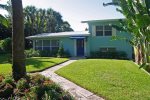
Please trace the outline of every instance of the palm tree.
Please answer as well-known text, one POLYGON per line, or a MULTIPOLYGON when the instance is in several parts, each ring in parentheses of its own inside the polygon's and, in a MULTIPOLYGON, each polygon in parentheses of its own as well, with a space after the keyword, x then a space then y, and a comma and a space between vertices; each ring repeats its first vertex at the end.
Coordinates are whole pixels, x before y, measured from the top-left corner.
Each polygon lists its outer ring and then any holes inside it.
POLYGON ((117 11, 121 12, 125 17, 126 19, 123 21, 121 23, 124 29, 133 35, 133 39, 131 41, 135 49, 136 53, 137 63, 142 65, 140 66, 142 67, 146 67, 150 69, 150 57, 149 59, 150 51, 150 32, 150 0, 111 0, 114 2, 104 4, 104 6, 111 5, 120 6, 117 9, 117 11))
POLYGON ((24 48, 24 28, 23 13, 22 0, 11 0, 12 6, 12 10, 13 14, 12 18, 13 28, 12 33, 13 31, 12 35, 13 33, 12 37, 13 41, 12 56, 13 60, 12 58, 12 67, 13 77, 15 80, 19 80, 21 78, 25 77, 26 75, 25 61, 24 48))
MULTIPOLYGON (((6 28, 8 25, 8 21, 1 13, 0 16, 0 24, 4 25, 6 28)), ((8 8, 8 6, 6 5, 0 4, 0 9, 7 10, 8 8)))

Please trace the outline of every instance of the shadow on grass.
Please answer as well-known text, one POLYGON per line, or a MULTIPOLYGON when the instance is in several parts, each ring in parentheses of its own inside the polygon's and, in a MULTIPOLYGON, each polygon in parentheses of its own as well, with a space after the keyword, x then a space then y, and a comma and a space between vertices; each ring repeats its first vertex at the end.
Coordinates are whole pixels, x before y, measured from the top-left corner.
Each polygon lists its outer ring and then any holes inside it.
MULTIPOLYGON (((46 64, 44 64, 45 62, 49 63, 58 64, 56 62, 45 60, 47 61, 43 61, 38 58, 34 58, 30 59, 27 59, 26 62, 26 66, 32 65, 33 67, 38 68, 42 67, 46 64)), ((44 59, 46 59, 45 57, 44 59)), ((42 57, 42 59, 43 59, 43 58, 42 57)))
POLYGON ((0 57, 0 64, 11 63, 9 62, 10 58, 10 54, 1 54, 0 57))

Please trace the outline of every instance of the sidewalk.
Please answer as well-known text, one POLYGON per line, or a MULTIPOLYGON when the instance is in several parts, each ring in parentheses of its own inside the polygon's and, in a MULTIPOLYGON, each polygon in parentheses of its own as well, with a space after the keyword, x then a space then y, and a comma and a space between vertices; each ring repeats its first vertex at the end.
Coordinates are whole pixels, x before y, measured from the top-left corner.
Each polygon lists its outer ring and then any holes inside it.
POLYGON ((60 85, 64 90, 69 92, 76 100, 104 100, 103 98, 99 97, 87 90, 81 87, 66 79, 54 73, 55 71, 61 68, 74 62, 78 60, 79 58, 77 59, 71 59, 68 61, 59 65, 57 65, 40 73, 41 74, 47 77, 50 77, 51 79, 52 80, 56 83, 60 85))

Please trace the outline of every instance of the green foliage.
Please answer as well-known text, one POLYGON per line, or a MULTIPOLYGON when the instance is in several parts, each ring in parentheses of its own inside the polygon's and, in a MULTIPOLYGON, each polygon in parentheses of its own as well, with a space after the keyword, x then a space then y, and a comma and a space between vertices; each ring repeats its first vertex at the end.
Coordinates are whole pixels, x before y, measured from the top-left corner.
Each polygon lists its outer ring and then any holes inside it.
POLYGON ((30 49, 29 50, 25 50, 25 54, 27 58, 32 57, 39 57, 40 56, 40 52, 38 50, 30 49))
POLYGON ((13 92, 13 86, 12 85, 7 83, 8 84, 4 84, 0 86, 0 99, 3 99, 1 98, 5 99, 4 98, 7 99, 12 96, 13 92))
POLYGON ((35 75, 32 75, 31 78, 31 83, 34 84, 43 84, 44 82, 45 81, 50 80, 42 75, 38 74, 35 75))
POLYGON ((40 56, 43 57, 56 57, 57 53, 57 51, 44 50, 41 50, 40 52, 40 56))
POLYGON ((93 58, 102 58, 115 59, 127 59, 127 55, 126 52, 122 51, 116 51, 108 52, 94 51, 96 52, 91 52, 90 56, 91 55, 90 57, 93 58))
POLYGON ((17 82, 16 87, 17 89, 21 91, 22 90, 28 89, 29 88, 29 84, 27 80, 23 78, 22 78, 17 82))
MULTIPOLYGON (((6 81, 4 82, 0 82, 0 99, 12 99, 12 100, 17 98, 23 100, 37 100, 38 97, 38 100, 60 100, 58 99, 65 100, 72 100, 72 97, 67 93, 63 91, 60 87, 61 86, 59 86, 52 81, 50 79, 38 74, 33 74, 35 75, 28 76, 25 78, 23 78, 21 79, 16 82, 14 80, 12 81, 13 85, 11 84, 9 83, 11 82, 6 81)), ((4 81, 5 79, 6 78, 2 78, 3 80, 4 81)))
POLYGON ((61 58, 66 57, 70 57, 70 53, 69 52, 64 50, 63 46, 60 46, 58 52, 57 53, 57 57, 61 58))
POLYGON ((11 38, 7 38, 5 39, 0 41, 0 47, 3 52, 8 52, 9 54, 12 50, 12 42, 11 38))
POLYGON ((24 17, 25 21, 25 30, 26 36, 34 35, 36 34, 43 33, 56 32, 69 31, 73 31, 73 30, 70 26, 68 22, 64 21, 63 22, 62 15, 58 12, 57 12, 51 8, 45 9, 37 8, 34 6, 26 6, 28 7, 24 8, 25 18, 24 17))
MULTIPOLYGON (((137 64, 144 65, 141 67, 146 67, 150 68, 150 57, 149 59, 150 51, 149 53, 150 48, 149 44, 150 44, 150 11, 150 1, 148 0, 118 0, 117 5, 117 12, 118 11, 124 15, 126 19, 120 21, 120 26, 121 24, 122 29, 132 34, 132 39, 130 43, 138 50, 142 52, 141 53, 139 52, 135 54, 135 60, 137 64)), ((105 6, 110 5, 116 5, 113 1, 112 3, 105 4, 107 5, 105 6)))
POLYGON ((9 84, 13 84, 14 81, 12 77, 10 76, 6 76, 3 80, 2 82, 5 83, 9 84))
POLYGON ((12 97, 14 87, 15 85, 14 86, 14 81, 12 77, 11 76, 7 76, 5 77, 1 76, 0 89, 0 98, 5 98, 6 99, 10 97, 11 95, 12 97))
POLYGON ((57 57, 63 57, 64 53, 64 49, 63 46, 60 46, 57 54, 57 57))
POLYGON ((8 20, 0 14, 0 23, 6 27, 8 27, 8 20))

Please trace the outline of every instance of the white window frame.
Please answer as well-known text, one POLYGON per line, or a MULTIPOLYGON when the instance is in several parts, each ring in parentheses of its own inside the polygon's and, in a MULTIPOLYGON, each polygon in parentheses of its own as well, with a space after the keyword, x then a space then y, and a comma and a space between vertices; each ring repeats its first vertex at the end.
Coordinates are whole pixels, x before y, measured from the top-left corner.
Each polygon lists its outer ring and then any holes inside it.
POLYGON ((52 46, 52 41, 56 41, 54 40, 46 40, 49 41, 49 46, 44 46, 43 41, 45 40, 35 40, 35 49, 36 49, 40 47, 41 47, 43 51, 44 49, 44 47, 49 47, 51 52, 53 47, 58 47, 59 49, 60 46, 60 40, 56 40, 58 43, 59 41, 59 45, 55 46, 52 46), (36 42, 38 41, 41 41, 42 43, 42 45, 40 46, 38 46, 36 42))
MULTIPOLYGON (((112 36, 113 36, 113 28, 114 27, 110 26, 111 27, 111 30, 105 30, 105 26, 109 26, 110 25, 96 25, 95 27, 95 36, 99 36, 97 35, 97 31, 102 31, 103 33, 102 37, 103 36, 107 36, 105 35, 105 31, 111 31, 112 33, 112 35, 109 35, 112 36), (97 30, 96 27, 99 27, 97 26, 102 26, 102 30, 97 30)), ((109 37, 109 36, 108 36, 108 37, 109 37)))

